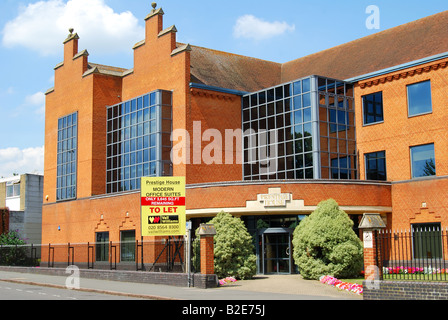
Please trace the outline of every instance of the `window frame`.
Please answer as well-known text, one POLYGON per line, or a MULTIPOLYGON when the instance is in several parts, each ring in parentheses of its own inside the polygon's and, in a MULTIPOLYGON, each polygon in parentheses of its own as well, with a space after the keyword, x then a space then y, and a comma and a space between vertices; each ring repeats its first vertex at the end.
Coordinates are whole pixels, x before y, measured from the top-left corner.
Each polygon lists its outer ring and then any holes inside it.
POLYGON ((5 199, 9 199, 18 198, 20 197, 20 182, 7 182, 6 185, 6 192, 5 199), (12 189, 12 195, 10 196, 8 196, 8 189, 12 189))
POLYGON ((443 256, 443 252, 444 248, 443 245, 442 232, 443 230, 440 222, 429 222, 427 223, 419 223, 411 224, 412 234, 412 249, 413 259, 420 259, 424 260, 429 259, 441 259, 443 256), (425 248, 426 252, 426 256, 424 255, 423 248, 425 248), (429 246, 430 251, 427 250, 429 246), (429 252, 430 256, 427 256, 429 252), (438 239, 441 241, 436 241, 438 239))
POLYGON ((123 262, 135 262, 135 257, 136 253, 135 249, 136 231, 135 229, 131 230, 121 230, 120 233, 120 261, 123 262), (128 240, 130 238, 133 240, 128 240))
POLYGON ((407 107, 408 117, 410 118, 423 115, 432 114, 433 110, 432 88, 432 84, 430 79, 426 80, 425 80, 418 82, 413 83, 406 86, 407 103, 407 107), (410 103, 411 105, 411 99, 409 93, 409 89, 413 86, 415 86, 419 84, 423 84, 424 83, 429 83, 429 94, 430 106, 431 110, 430 111, 426 111, 413 114, 411 114, 410 103))
POLYGON ((437 176, 437 168, 435 154, 435 144, 433 143, 429 143, 425 144, 412 146, 410 146, 410 159, 411 175, 411 179, 417 179, 422 178, 433 177, 437 176), (434 162, 434 171, 435 171, 434 175, 416 176, 414 176, 414 168, 413 151, 417 148, 422 147, 429 146, 431 145, 433 146, 432 150, 434 154, 434 158, 433 156, 434 162))
POLYGON ((78 147, 79 117, 78 110, 74 112, 58 118, 56 161, 56 166, 57 170, 56 175, 56 201, 58 202, 76 200, 77 198, 78 172, 78 147), (69 197, 66 192, 70 190, 72 193, 69 197), (70 124, 66 123, 70 119, 70 124))
MULTIPOLYGON (((365 175, 365 180, 382 181, 387 181, 387 168, 386 151, 384 150, 380 150, 382 151, 378 151, 366 153, 364 155, 365 175), (375 154, 376 154, 376 157, 373 159, 375 159, 377 164, 380 159, 384 159, 384 172, 385 178, 384 180, 378 179, 369 179, 368 167, 368 163, 370 159, 367 158, 369 157, 367 156, 375 154), (384 157, 379 157, 378 154, 380 153, 384 153, 384 157)), ((378 169, 376 174, 378 177, 378 169)), ((378 168, 378 164, 377 167, 378 168)))
POLYGON ((96 239, 95 256, 95 261, 98 262, 108 262, 109 260, 109 232, 107 231, 105 232, 96 232, 95 235, 96 239))
MULTIPOLYGON (((363 126, 367 126, 372 125, 384 123, 384 100, 383 91, 377 91, 379 92, 375 92, 368 94, 364 95, 361 97, 362 103, 362 112, 363 126), (381 94, 381 113, 382 119, 380 120, 376 120, 372 122, 367 122, 366 116, 367 114, 365 113, 369 110, 365 104, 365 98, 369 96, 378 95, 376 94, 381 94)), ((376 118, 376 113, 375 116, 376 118)))

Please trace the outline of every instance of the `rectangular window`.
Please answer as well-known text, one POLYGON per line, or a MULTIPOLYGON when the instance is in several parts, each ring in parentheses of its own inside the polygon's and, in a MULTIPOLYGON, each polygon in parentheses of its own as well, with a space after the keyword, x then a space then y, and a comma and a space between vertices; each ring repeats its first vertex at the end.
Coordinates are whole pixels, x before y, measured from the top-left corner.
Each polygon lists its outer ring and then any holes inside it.
POLYGON ((362 97, 363 101, 364 125, 375 123, 384 121, 383 106, 383 95, 381 91, 376 93, 370 94, 362 97))
POLYGON ((13 183, 11 182, 6 184, 6 198, 10 198, 19 197, 20 195, 20 183, 13 183))
POLYGON ((425 224, 412 224, 413 237, 414 259, 433 259, 442 258, 442 247, 441 223, 429 223, 425 224))
POLYGON ((121 231, 121 261, 135 261, 135 230, 130 230, 128 231, 121 231))
POLYGON ((411 160, 412 178, 416 178, 430 176, 435 176, 436 174, 435 152, 434 148, 434 144, 423 145, 419 146, 411 147, 411 160))
POLYGON ((58 120, 58 134, 57 157, 57 201, 72 200, 76 198, 77 162, 77 136, 78 114, 74 113, 58 120))
POLYGON ((159 90, 114 106, 108 107, 107 112, 107 193, 113 193, 136 190, 140 188, 140 177, 172 176, 172 166, 170 156, 172 146, 171 138, 172 126, 172 92, 159 90))
POLYGON ((98 232, 100 233, 96 233, 96 261, 109 261, 109 232, 98 232))
POLYGON ((408 112, 409 116, 413 116, 422 114, 431 113, 432 111, 431 83, 429 80, 422 82, 413 84, 407 86, 408 100, 408 112))
POLYGON ((378 152, 370 153, 365 155, 366 177, 367 180, 385 181, 387 180, 386 169, 386 158, 385 151, 378 152))

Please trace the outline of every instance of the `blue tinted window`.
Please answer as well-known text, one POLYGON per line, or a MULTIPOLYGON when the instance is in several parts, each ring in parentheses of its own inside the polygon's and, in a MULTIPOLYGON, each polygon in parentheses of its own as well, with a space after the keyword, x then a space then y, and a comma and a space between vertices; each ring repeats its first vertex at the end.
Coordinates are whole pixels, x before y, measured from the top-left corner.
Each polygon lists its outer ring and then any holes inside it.
MULTIPOLYGON (((155 176, 159 173, 150 170, 150 164, 154 163, 153 168, 163 167, 163 165, 171 165, 171 160, 163 154, 158 142, 162 132, 171 132, 171 113, 165 115, 163 122, 160 116, 162 115, 160 102, 163 100, 159 97, 164 94, 167 101, 171 101, 171 92, 166 91, 157 91, 123 103, 118 106, 110 106, 107 111, 107 193, 111 193, 132 190, 140 188, 139 179, 143 176, 155 176), (158 167, 157 162, 164 163, 158 167)), ((71 121, 77 119, 72 117, 71 121)), ((65 148, 62 144, 60 148, 65 148)))
POLYGON ((66 200, 71 200, 76 198, 76 194, 77 154, 77 113, 74 113, 58 120, 58 136, 57 159, 57 201, 66 200))
POLYGON ((424 82, 422 82, 410 85, 407 87, 408 93, 408 100, 409 116, 412 116, 432 112, 431 84, 429 80, 424 82))
POLYGON ((311 97, 310 93, 308 93, 303 95, 303 107, 307 107, 311 106, 311 97))
POLYGON ((293 83, 293 91, 294 95, 301 94, 302 92, 302 82, 300 81, 293 83))
POLYGON ((411 148, 411 156, 412 174, 412 178, 415 178, 428 176, 432 176, 436 175, 435 152, 434 148, 434 144, 425 145, 412 147, 411 148))
POLYGON ((303 81, 303 93, 305 93, 311 91, 311 85, 310 87, 311 82, 309 78, 304 80, 303 81))

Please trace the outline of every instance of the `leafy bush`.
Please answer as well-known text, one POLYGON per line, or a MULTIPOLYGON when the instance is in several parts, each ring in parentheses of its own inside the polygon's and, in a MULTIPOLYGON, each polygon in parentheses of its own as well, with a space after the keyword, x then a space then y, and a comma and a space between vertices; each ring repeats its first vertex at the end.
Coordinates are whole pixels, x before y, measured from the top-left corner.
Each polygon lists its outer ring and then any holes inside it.
POLYGON ((18 231, 12 230, 7 233, 1 234, 0 237, 0 245, 24 245, 27 243, 22 239, 21 239, 19 234, 18 231))
MULTIPOLYGON (((214 225, 217 233, 214 239, 214 249, 215 261, 214 259, 215 273, 219 278, 234 277, 241 280, 252 278, 256 273, 256 257, 254 253, 254 248, 252 238, 242 220, 222 211, 215 217, 209 223, 214 225)), ((194 247, 198 247, 200 241, 196 241, 194 247)), ((198 254, 197 250, 193 250, 196 258, 198 254)))
POLYGON ((19 233, 12 230, 7 233, 1 234, 0 237, 0 246, 1 244, 0 253, 0 265, 15 266, 20 266, 25 265, 29 262, 26 253, 26 249, 22 246, 26 244, 26 242, 20 238, 19 233))
POLYGON ((353 230, 353 223, 346 213, 340 209, 336 201, 331 199, 320 203, 315 211, 309 216, 304 219, 294 231, 293 241, 294 249, 293 255, 295 262, 299 269, 301 275, 306 279, 312 279, 317 280, 324 275, 329 275, 338 278, 346 278, 355 277, 359 275, 363 267, 363 249, 362 242, 353 230))

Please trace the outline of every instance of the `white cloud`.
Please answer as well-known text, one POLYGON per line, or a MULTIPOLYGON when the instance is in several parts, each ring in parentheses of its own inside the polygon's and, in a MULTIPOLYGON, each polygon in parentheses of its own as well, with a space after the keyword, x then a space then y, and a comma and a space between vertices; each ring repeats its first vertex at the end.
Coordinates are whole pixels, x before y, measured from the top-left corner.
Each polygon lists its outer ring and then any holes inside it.
POLYGON ((44 168, 44 147, 28 148, 22 150, 16 147, 12 148, 0 149, 0 177, 4 177, 6 178, 11 176, 15 173, 19 174, 30 173, 34 173, 43 174, 44 168))
POLYGON ((258 18, 252 15, 245 15, 238 18, 234 27, 234 36, 237 38, 243 38, 257 40, 262 40, 271 38, 275 36, 281 35, 287 32, 291 32, 295 31, 295 25, 290 25, 285 22, 274 21, 276 22, 268 22, 258 18))
POLYGON ((47 0, 33 3, 21 8, 18 16, 13 20, 7 22, 3 30, 3 45, 9 48, 17 46, 22 46, 46 56, 60 53, 62 44, 69 33, 68 28, 74 28, 81 38, 80 46, 98 54, 113 53, 120 51, 130 51, 133 45, 144 38, 144 28, 138 24, 138 19, 130 12, 115 13, 112 8, 105 4, 105 0, 47 0))
POLYGON ((30 95, 25 98, 25 102, 26 106, 29 106, 34 109, 36 114, 43 115, 45 112, 45 94, 42 92, 37 92, 36 94, 30 95))

